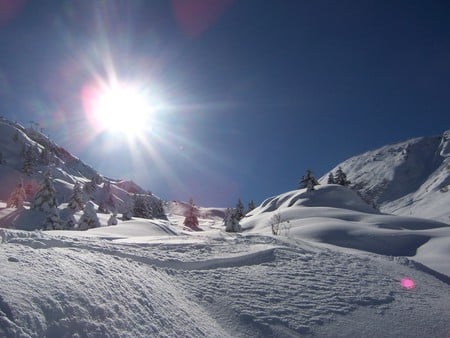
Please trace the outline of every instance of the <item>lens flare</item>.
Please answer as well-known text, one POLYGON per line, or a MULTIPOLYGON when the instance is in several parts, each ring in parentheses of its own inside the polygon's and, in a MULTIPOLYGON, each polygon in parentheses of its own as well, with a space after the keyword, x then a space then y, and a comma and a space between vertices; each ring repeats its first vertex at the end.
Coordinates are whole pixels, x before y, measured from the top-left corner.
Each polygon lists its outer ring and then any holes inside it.
POLYGON ((400 283, 403 288, 408 290, 413 289, 415 288, 415 284, 413 280, 407 277, 401 279, 400 283))

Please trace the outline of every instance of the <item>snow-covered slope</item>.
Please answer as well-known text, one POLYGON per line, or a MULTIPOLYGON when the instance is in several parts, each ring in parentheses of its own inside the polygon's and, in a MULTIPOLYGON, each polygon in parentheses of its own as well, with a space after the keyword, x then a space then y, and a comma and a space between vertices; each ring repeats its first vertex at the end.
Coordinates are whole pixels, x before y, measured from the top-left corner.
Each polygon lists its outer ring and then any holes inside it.
MULTIPOLYGON (((93 201, 97 207, 103 203, 113 203, 115 211, 122 214, 133 202, 133 194, 143 194, 149 203, 155 201, 160 202, 157 197, 146 192, 132 181, 117 180, 105 177, 73 155, 53 142, 35 128, 25 128, 18 124, 0 118, 0 200, 6 201, 18 183, 22 184, 26 192, 25 202, 31 202, 47 172, 50 174, 52 183, 56 191, 56 199, 62 216, 67 215, 66 209, 75 184, 78 183, 82 186, 87 184, 91 184, 90 192, 84 197, 93 201)), ((30 230, 42 227, 42 222, 47 216, 41 213, 29 211, 28 208, 11 211, 6 219, 0 219, 0 227, 20 228, 30 230), (29 222, 34 218, 35 222, 29 222)))
POLYGON ((380 213, 368 205, 351 189, 337 185, 323 185, 316 187, 316 191, 296 190, 277 196, 268 199, 255 209, 241 222, 244 229, 259 234, 271 234, 273 226, 279 225, 278 233, 286 236, 305 240, 361 250, 389 256, 408 256, 443 274, 450 276, 450 228, 448 224, 426 219, 411 217, 389 215, 380 213))
MULTIPOLYGON (((355 189, 370 203, 375 203, 382 211, 399 215, 408 215, 429 218, 450 223, 450 131, 446 131, 442 136, 418 138, 386 146, 351 158, 337 165, 331 172, 335 173, 338 167, 342 168, 355 189)), ((322 184, 327 182, 329 173, 327 173, 319 180, 322 184)))
POLYGON ((361 252, 325 245, 319 232, 325 234, 346 227, 350 230, 346 244, 359 242, 357 226, 362 219, 360 233, 370 233, 377 240, 380 218, 394 237, 400 235, 399 224, 405 224, 411 228, 442 232, 440 223, 423 220, 404 218, 397 222, 395 216, 384 216, 366 207, 350 190, 330 185, 310 194, 303 190, 286 193, 267 201, 242 222, 247 231, 241 234, 225 234, 221 221, 213 218, 200 218, 200 232, 186 231, 174 207, 166 220, 135 220, 123 222, 117 226, 97 228, 82 232, 57 231, 33 232, 0 229, 0 336, 13 337, 310 337, 362 336, 369 337, 445 337, 450 332, 448 300, 443 295, 448 294, 450 279, 406 257, 397 258, 369 253, 360 245, 361 252), (273 236, 266 220, 277 213, 290 220, 290 229, 285 229, 277 236, 273 236), (311 230, 314 224, 319 228, 315 231, 311 230))

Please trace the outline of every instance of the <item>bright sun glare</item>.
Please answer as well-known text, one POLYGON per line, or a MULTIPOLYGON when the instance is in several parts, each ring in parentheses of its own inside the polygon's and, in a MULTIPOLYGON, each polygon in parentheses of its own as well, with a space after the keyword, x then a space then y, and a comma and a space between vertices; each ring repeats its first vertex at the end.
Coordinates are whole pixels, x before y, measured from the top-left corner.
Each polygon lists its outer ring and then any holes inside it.
POLYGON ((150 118, 152 111, 151 106, 145 94, 140 92, 137 88, 121 84, 117 84, 103 89, 99 92, 94 104, 92 112, 101 128, 109 131, 120 132, 130 135, 141 132, 146 128, 150 122, 150 118))

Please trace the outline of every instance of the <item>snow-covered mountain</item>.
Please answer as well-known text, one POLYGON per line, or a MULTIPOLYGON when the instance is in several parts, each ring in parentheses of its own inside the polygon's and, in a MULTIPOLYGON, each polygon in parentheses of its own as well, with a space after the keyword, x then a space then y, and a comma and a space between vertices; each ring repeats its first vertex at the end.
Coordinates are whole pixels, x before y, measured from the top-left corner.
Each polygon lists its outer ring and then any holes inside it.
MULTIPOLYGON (((30 203, 47 175, 55 191, 56 206, 59 210, 62 228, 67 228, 66 223, 71 213, 67 208, 76 183, 83 188, 84 198, 93 202, 95 208, 99 208, 101 212, 105 212, 105 207, 110 212, 124 213, 133 204, 136 197, 144 199, 147 204, 162 203, 158 198, 131 181, 116 180, 102 176, 98 172, 64 149, 57 145, 35 127, 26 128, 16 123, 1 118, 0 123, 0 200, 7 201, 11 194, 19 184, 23 187, 26 196, 22 196, 26 205, 30 203)), ((42 223, 48 215, 22 208, 6 219, 0 220, 0 226, 31 230, 43 227, 42 223), (35 220, 32 225, 29 220, 35 220), (37 222, 37 218, 42 220, 37 222)), ((76 219, 80 217, 79 210, 74 210, 76 219)))
MULTIPOLYGON (((340 166, 351 182, 352 187, 358 191, 365 200, 378 206, 381 211, 398 215, 407 215, 428 218, 450 223, 450 130, 445 132, 442 136, 417 138, 382 147, 351 158, 337 165, 331 172, 335 173, 340 166)), ((328 172, 318 181, 322 184, 327 182, 329 174, 328 172)))

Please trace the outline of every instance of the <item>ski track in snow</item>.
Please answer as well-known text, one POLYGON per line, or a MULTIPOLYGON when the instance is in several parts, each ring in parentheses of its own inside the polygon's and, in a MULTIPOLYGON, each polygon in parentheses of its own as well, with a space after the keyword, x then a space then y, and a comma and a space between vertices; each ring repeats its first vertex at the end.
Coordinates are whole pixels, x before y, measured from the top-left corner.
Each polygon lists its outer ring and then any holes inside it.
MULTIPOLYGON (((375 308, 379 315, 397 308, 396 301, 425 304, 442 296, 437 293, 442 282, 409 266, 407 259, 388 259, 368 254, 357 255, 296 243, 288 242, 265 236, 239 236, 222 239, 203 239, 197 243, 180 243, 120 244, 105 240, 62 237, 35 232, 31 233, 0 231, 3 242, 0 246, 0 326, 8 337, 69 337, 76 334, 81 337, 148 337, 152 336, 183 337, 241 337, 314 335, 316 329, 334 322, 339 318, 362 308, 375 308), (413 276, 418 286, 412 293, 401 288, 399 270, 413 276)), ((450 313, 448 309, 438 318, 447 317, 450 313)))

